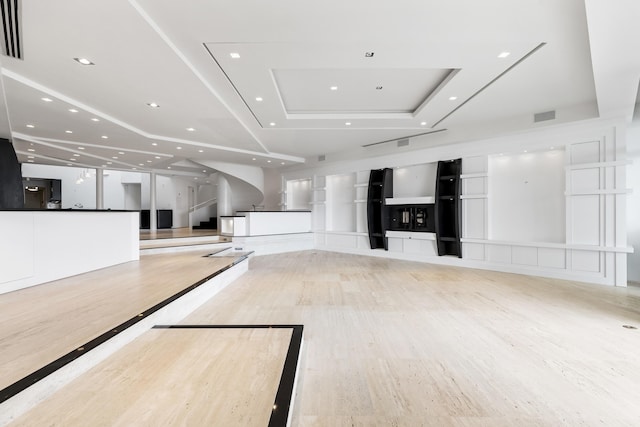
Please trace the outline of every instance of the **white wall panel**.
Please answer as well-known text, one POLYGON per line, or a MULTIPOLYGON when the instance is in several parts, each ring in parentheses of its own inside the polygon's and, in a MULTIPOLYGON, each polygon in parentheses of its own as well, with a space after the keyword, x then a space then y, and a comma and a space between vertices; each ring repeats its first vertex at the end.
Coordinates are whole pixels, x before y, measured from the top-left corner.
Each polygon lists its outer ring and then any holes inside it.
POLYGON ((463 222, 463 237, 465 238, 486 239, 487 235, 486 224, 486 211, 487 199, 464 199, 462 202, 463 216, 462 214, 463 222))
POLYGON ((511 247, 507 246, 487 244, 486 246, 487 258, 488 262, 498 263, 502 263, 511 264, 512 260, 511 255, 511 247))
POLYGON ((512 246, 512 262, 513 264, 534 266, 538 264, 538 249, 535 247, 530 247, 512 246))
POLYGON ((591 163, 595 163, 600 161, 600 141, 590 141, 588 142, 578 143, 570 145, 570 163, 574 165, 577 164, 591 163))
POLYGON ((485 258, 485 244, 466 243, 462 243, 462 249, 463 257, 466 259, 483 261, 485 258))
POLYGON ((571 262, 573 271, 592 272, 601 272, 601 255, 599 252, 572 250, 571 253, 571 262))
POLYGON ((600 168, 593 168, 589 169, 579 169, 570 171, 571 177, 571 193, 579 193, 594 192, 600 189, 600 168))
POLYGON ((538 248, 538 263, 540 267, 549 268, 553 268, 562 269, 566 268, 566 249, 544 248, 538 248))
POLYGON ((584 196, 574 196, 570 198, 572 216, 571 221, 572 234, 571 239, 571 244, 596 245, 600 245, 600 196, 596 195, 588 195, 584 196))

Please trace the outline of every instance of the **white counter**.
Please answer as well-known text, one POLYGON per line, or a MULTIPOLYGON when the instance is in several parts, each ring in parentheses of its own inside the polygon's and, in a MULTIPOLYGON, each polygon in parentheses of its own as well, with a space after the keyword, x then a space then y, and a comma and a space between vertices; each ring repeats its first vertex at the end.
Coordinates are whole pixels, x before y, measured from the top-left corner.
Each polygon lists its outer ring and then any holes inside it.
POLYGON ((0 211, 0 294, 118 264, 139 259, 139 211, 93 211, 71 210, 16 210, 14 211, 0 211))
POLYGON ((311 211, 239 211, 236 216, 221 216, 221 234, 227 236, 243 237, 252 236, 263 236, 311 232, 311 211))

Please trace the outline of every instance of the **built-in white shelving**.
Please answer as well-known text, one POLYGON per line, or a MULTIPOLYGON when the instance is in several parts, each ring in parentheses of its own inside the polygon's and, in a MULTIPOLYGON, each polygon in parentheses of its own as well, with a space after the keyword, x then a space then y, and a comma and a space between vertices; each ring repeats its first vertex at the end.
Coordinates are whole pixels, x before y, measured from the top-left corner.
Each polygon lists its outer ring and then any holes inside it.
POLYGON ((384 199, 387 205, 402 205, 409 204, 413 205, 418 204, 433 204, 435 201, 434 197, 430 196, 424 196, 420 197, 397 197, 384 199))

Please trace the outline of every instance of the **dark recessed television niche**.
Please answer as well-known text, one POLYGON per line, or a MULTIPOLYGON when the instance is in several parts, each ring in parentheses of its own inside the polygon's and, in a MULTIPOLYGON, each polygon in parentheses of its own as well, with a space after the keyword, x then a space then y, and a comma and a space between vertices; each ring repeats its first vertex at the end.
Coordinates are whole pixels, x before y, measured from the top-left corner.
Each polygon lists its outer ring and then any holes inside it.
POLYGON ((394 231, 431 232, 435 232, 435 227, 434 204, 419 204, 417 205, 387 205, 389 221, 389 230, 394 231))

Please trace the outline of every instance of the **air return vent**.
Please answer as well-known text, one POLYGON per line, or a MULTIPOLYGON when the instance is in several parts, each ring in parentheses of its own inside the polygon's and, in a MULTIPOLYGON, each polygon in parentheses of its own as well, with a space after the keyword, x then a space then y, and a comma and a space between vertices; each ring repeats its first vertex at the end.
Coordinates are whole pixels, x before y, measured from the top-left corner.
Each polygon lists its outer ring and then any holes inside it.
POLYGON ((409 144, 409 140, 408 138, 404 138, 397 141, 397 146, 400 147, 408 146, 409 144))
POLYGON ((21 0, 0 0, 0 11, 2 19, 2 31, 0 32, 2 36, 2 50, 4 55, 20 59, 23 58, 22 42, 21 13, 21 0))
POLYGON ((326 159, 326 155, 319 155, 318 157, 318 161, 325 161, 326 159))
POLYGON ((556 112, 557 111, 554 110, 550 111, 534 114, 534 121, 535 123, 544 121, 553 120, 556 118, 556 112))

